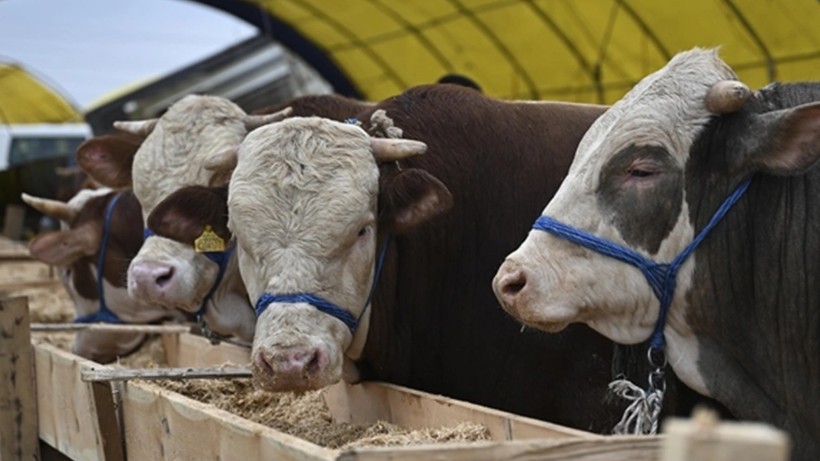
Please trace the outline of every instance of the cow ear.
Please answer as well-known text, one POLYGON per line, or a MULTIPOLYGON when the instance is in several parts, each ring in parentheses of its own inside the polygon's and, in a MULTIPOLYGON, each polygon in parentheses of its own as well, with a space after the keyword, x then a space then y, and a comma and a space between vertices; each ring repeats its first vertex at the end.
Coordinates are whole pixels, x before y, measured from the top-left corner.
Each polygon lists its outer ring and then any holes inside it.
POLYGON ((147 219, 148 227, 157 234, 181 242, 191 244, 202 234, 206 226, 210 226, 212 230, 226 242, 230 240, 232 236, 227 226, 228 217, 227 200, 227 184, 218 187, 192 186, 183 187, 172 193, 156 206, 147 219))
POLYGON ((780 175, 799 175, 814 165, 820 157, 820 103, 812 103, 772 112, 756 116, 751 131, 752 135, 744 142, 752 145, 747 150, 752 169, 780 175))
POLYGON ((78 164, 87 172, 90 177, 99 183, 109 187, 116 188, 130 187, 132 182, 131 171, 134 157, 142 142, 142 138, 128 133, 120 133, 100 136, 89 139, 79 146, 76 154, 78 164))
POLYGON ((381 221, 387 225, 390 232, 394 234, 402 234, 410 232, 422 224, 446 212, 452 207, 453 201, 451 193, 441 181, 425 171, 418 169, 407 169, 400 172, 388 179, 385 184, 380 198, 382 204, 381 221))
POLYGON ((63 266, 68 266, 84 256, 94 255, 97 249, 93 242, 95 238, 87 228, 42 233, 29 242, 29 251, 33 257, 50 265, 63 266))

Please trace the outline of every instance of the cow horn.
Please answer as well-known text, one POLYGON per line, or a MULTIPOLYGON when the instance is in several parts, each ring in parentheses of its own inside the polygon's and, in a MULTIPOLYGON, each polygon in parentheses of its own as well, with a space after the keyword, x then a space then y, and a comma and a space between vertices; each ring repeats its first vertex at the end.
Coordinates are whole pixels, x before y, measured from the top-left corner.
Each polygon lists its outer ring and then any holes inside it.
POLYGON ((742 108, 746 101, 751 96, 751 92, 747 86, 741 82, 733 80, 724 80, 714 84, 708 93, 705 100, 707 109, 711 112, 718 114, 724 114, 736 112, 742 108))
POLYGON ((290 107, 286 107, 286 108, 272 114, 258 115, 247 115, 244 120, 246 129, 249 132, 255 129, 268 124, 279 121, 288 117, 292 113, 293 109, 290 107))
POLYGON ((218 153, 205 161, 204 166, 205 169, 211 171, 231 171, 236 167, 238 155, 238 147, 230 147, 218 153))
POLYGON ((386 162, 395 161, 425 153, 427 149, 427 145, 420 141, 400 139, 371 138, 371 146, 375 157, 377 161, 386 162))
POLYGON ((23 192, 21 195, 22 200, 27 204, 44 214, 64 222, 71 222, 76 215, 76 211, 70 207, 67 203, 55 200, 47 199, 31 196, 23 192))
POLYGON ((138 121, 116 121, 112 124, 116 129, 134 134, 139 136, 146 137, 153 131, 159 119, 155 118, 154 119, 150 119, 138 121))

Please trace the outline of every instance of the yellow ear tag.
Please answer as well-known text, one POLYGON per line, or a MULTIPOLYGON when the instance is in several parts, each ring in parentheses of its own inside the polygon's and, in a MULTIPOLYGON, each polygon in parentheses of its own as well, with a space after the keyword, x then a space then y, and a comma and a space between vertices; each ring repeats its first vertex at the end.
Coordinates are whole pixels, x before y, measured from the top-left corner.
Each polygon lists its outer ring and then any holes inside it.
POLYGON ((215 233, 210 225, 206 225, 205 228, 200 236, 194 240, 194 247, 195 251, 200 253, 207 252, 225 252, 225 241, 215 233))

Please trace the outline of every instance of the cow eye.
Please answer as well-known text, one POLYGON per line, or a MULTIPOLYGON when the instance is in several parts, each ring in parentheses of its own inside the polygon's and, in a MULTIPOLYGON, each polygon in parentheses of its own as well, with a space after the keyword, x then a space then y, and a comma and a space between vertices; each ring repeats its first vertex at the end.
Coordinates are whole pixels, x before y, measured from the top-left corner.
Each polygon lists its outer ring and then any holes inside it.
POLYGON ((636 177, 641 178, 648 177, 657 174, 657 171, 647 169, 637 168, 632 168, 628 170, 628 174, 632 177, 636 177))
POLYGON ((358 233, 358 237, 361 237, 367 234, 369 228, 370 227, 366 226, 362 228, 361 228, 359 232, 358 233))

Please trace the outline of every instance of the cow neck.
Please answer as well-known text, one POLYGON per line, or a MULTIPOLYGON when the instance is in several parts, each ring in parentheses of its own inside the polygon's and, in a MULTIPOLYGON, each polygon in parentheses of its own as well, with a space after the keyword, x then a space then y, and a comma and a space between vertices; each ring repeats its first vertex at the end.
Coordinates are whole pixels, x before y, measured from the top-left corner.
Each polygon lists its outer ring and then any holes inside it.
MULTIPOLYGON (((206 337, 214 345, 219 343, 228 337, 212 331, 208 326, 204 315, 214 295, 222 281, 228 265, 235 249, 235 245, 231 244, 225 251, 205 252, 199 252, 218 265, 218 270, 217 277, 202 302, 199 308, 194 314, 199 328, 202 335, 206 337)), ((146 227, 143 232, 144 239, 156 235, 151 229, 146 227)))
POLYGON ((714 213, 706 225, 684 249, 670 263, 660 263, 647 258, 631 249, 565 224, 547 216, 540 216, 534 224, 533 229, 547 232, 605 255, 637 267, 646 278, 660 304, 658 318, 650 339, 650 345, 647 352, 647 360, 654 370, 650 372, 648 381, 649 387, 646 391, 625 380, 617 380, 610 384, 610 388, 623 397, 634 401, 626 410, 623 418, 614 429, 617 433, 656 434, 658 420, 665 390, 664 372, 667 362, 665 351, 665 336, 664 331, 668 312, 674 297, 677 275, 682 265, 731 208, 743 195, 751 182, 751 177, 741 182, 714 213))
POLYGON ((306 303, 322 312, 332 316, 343 322, 354 336, 362 317, 369 309, 382 269, 389 244, 389 235, 382 244, 377 259, 371 286, 362 312, 356 317, 349 311, 322 297, 312 293, 302 292, 282 294, 268 293, 263 293, 256 302, 255 309, 257 317, 261 316, 271 303, 285 304, 306 303))
POLYGON ((97 273, 97 293, 99 301, 99 310, 90 314, 78 317, 74 319, 74 323, 94 323, 98 322, 107 323, 123 323, 121 319, 112 311, 108 308, 104 294, 104 284, 105 262, 111 231, 111 221, 114 209, 122 195, 118 193, 108 203, 104 217, 101 242, 98 251, 98 255, 96 267, 97 273))

